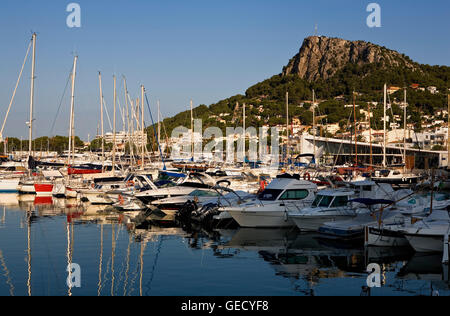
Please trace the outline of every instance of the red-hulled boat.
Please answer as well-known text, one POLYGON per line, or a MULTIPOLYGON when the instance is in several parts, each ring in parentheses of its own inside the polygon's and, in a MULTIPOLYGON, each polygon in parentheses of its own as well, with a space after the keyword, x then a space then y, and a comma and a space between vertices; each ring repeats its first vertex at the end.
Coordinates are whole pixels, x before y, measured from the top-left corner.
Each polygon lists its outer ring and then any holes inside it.
POLYGON ((34 185, 36 193, 39 196, 52 196, 53 186, 55 186, 51 183, 35 183, 34 185))

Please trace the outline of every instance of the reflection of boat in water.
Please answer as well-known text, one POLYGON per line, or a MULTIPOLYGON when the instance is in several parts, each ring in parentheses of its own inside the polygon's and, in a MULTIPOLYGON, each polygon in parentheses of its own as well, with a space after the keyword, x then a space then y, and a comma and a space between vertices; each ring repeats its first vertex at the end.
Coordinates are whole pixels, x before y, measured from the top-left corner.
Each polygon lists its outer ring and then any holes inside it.
POLYGON ((295 279, 303 278, 317 284, 321 279, 345 277, 349 275, 360 274, 365 277, 367 265, 371 263, 387 264, 407 260, 413 256, 410 248, 364 248, 352 243, 323 239, 320 234, 301 234, 297 231, 273 229, 247 229, 241 228, 232 235, 232 231, 222 230, 227 234, 224 238, 230 240, 221 245, 217 249, 237 249, 247 251, 257 251, 263 259, 271 264, 277 275, 295 279))
POLYGON ((36 196, 34 195, 19 195, 18 198, 19 204, 20 202, 25 203, 34 203, 34 200, 36 196))
POLYGON ((401 269, 397 275, 398 278, 406 280, 425 280, 433 282, 434 286, 438 286, 442 289, 450 289, 449 278, 449 265, 442 265, 442 255, 438 253, 439 254, 420 253, 416 253, 406 265, 401 269))
POLYGON ((1 194, 0 197, 0 206, 11 208, 15 208, 19 209, 19 205, 18 194, 1 194))
POLYGON ((150 242, 154 242, 158 240, 158 238, 162 237, 175 236, 183 238, 189 236, 182 228, 176 227, 165 227, 151 226, 146 229, 135 229, 134 232, 135 238, 141 242, 147 243, 150 242))
POLYGON ((35 196, 34 203, 35 206, 48 205, 53 205, 53 198, 50 196, 35 196))
POLYGON ((263 229, 242 228, 235 230, 227 230, 228 237, 232 234, 230 241, 218 248, 238 248, 247 251, 283 251, 294 241, 298 234, 297 230, 289 229, 263 229))

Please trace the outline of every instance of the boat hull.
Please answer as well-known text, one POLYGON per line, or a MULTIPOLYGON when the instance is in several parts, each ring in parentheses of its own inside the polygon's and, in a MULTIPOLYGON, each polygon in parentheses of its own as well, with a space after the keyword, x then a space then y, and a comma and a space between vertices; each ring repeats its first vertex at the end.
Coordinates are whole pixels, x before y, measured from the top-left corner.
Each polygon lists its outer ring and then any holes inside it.
POLYGON ((386 229, 381 229, 373 227, 367 227, 365 235, 365 242, 366 246, 385 247, 405 247, 409 246, 409 242, 405 237, 403 233, 393 231, 386 229))
POLYGON ((423 253, 432 253, 443 252, 444 246, 444 240, 443 236, 429 235, 413 235, 405 234, 406 237, 409 243, 414 249, 416 252, 423 253))
POLYGON ((0 181, 0 193, 17 193, 18 191, 18 187, 20 180, 10 179, 4 179, 0 181))
POLYGON ((35 183, 34 185, 35 191, 37 196, 52 196, 52 194, 54 186, 53 184, 49 184, 35 183))
POLYGON ((332 216, 292 216, 290 217, 295 224, 301 231, 308 232, 316 232, 326 223, 350 219, 355 216, 338 216, 340 217, 332 216))
POLYGON ((85 197, 91 204, 96 205, 110 205, 114 204, 114 200, 113 202, 105 193, 97 192, 83 192, 83 197, 85 197))
POLYGON ((287 216, 286 212, 282 211, 259 211, 233 210, 226 210, 240 226, 246 228, 273 228, 286 227, 286 228, 295 226, 294 222, 287 216))
POLYGON ((17 186, 18 193, 24 195, 28 194, 35 195, 36 193, 35 186, 34 188, 34 183, 19 183, 18 188, 17 186))

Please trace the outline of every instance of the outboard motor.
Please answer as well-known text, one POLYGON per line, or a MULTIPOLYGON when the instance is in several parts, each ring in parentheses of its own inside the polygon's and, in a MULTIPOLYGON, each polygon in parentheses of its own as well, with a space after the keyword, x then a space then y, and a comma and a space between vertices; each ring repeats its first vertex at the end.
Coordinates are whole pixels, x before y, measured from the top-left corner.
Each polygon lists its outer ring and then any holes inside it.
POLYGON ((179 209, 178 215, 181 219, 185 219, 189 220, 191 218, 191 214, 198 209, 198 206, 196 202, 190 200, 186 202, 180 210, 179 209))

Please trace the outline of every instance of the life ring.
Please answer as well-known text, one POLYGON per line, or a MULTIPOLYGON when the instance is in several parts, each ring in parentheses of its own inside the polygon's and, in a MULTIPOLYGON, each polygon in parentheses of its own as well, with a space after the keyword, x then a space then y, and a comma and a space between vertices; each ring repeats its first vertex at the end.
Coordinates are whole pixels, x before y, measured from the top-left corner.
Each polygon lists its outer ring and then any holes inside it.
POLYGON ((95 183, 92 183, 91 186, 94 190, 95 187, 95 183))
POLYGON ((304 176, 304 180, 306 180, 311 181, 311 175, 309 173, 305 173, 304 176))
POLYGON ((124 205, 124 199, 122 195, 119 195, 119 199, 118 197, 120 205, 124 205))
POLYGON ((127 182, 127 186, 130 187, 134 186, 135 185, 134 181, 130 180, 127 182))

